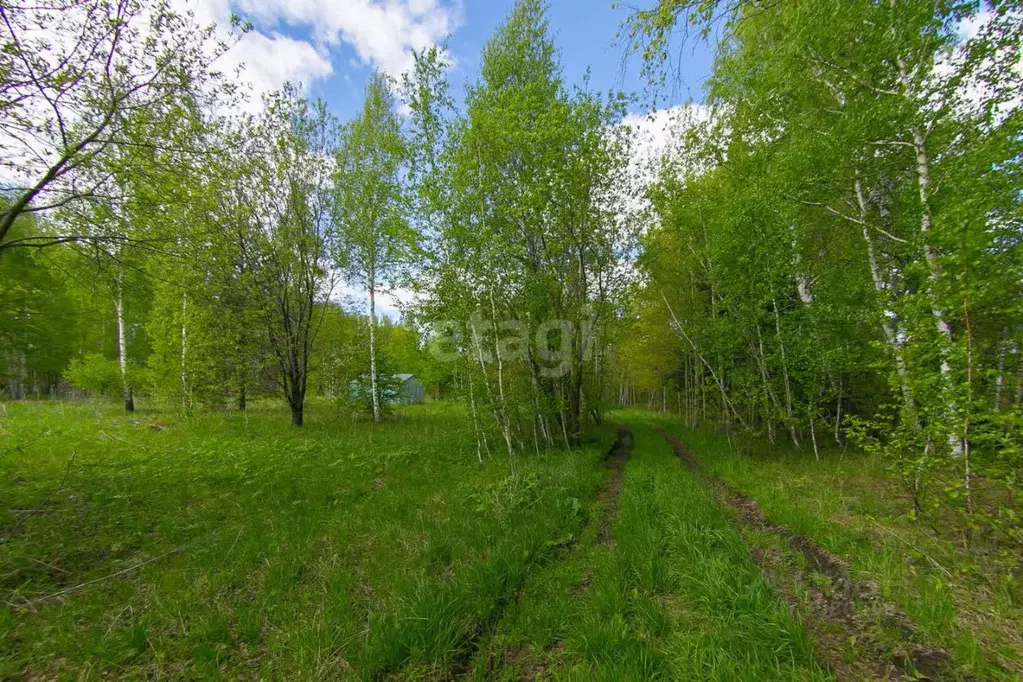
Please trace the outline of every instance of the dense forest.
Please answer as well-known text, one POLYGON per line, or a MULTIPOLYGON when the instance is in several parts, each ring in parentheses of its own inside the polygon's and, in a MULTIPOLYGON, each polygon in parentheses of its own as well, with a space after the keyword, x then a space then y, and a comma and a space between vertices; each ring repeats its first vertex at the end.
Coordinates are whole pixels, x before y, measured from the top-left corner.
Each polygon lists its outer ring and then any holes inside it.
POLYGON ((677 416, 687 430, 721 434, 733 457, 875 456, 908 503, 910 519, 954 526, 962 547, 976 550, 1005 577, 1018 574, 1023 536, 1017 500, 1023 461, 1023 9, 1018 2, 933 0, 783 2, 666 0, 628 12, 614 43, 625 60, 641 64, 646 90, 632 94, 568 85, 543 0, 519 0, 483 49, 477 74, 455 98, 447 50, 424 48, 403 78, 374 73, 356 116, 344 122, 294 84, 265 95, 249 115, 239 105, 253 97, 217 61, 251 27, 241 18, 219 33, 166 3, 136 0, 1 2, 0 63, 0 390, 9 411, 22 402, 118 400, 127 412, 151 408, 182 415, 249 411, 255 402, 286 402, 292 426, 303 427, 310 397, 331 405, 315 419, 388 422, 395 409, 384 396, 397 373, 415 374, 431 401, 461 404, 475 462, 577 449, 622 406, 677 416), (684 47, 713 40, 713 69, 703 102, 658 109, 685 71, 684 47), (668 144, 639 168, 643 139, 628 115, 639 106, 667 125, 668 144), (380 315, 380 297, 401 301, 399 314, 380 315))

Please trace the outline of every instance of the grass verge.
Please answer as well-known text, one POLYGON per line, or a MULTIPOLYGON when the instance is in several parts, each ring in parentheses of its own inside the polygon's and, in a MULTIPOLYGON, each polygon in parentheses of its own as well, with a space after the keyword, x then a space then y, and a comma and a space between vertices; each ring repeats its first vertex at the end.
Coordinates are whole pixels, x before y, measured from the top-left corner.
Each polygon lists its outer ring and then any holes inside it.
MULTIPOLYGON (((880 598, 893 604, 912 621, 915 638, 949 651, 956 670, 951 676, 962 679, 1019 679, 1023 674, 1023 611, 1018 580, 983 569, 976 556, 964 551, 951 528, 937 530, 910 518, 911 503, 876 459, 856 452, 825 451, 818 462, 812 454, 784 449, 761 449, 753 458, 734 455, 725 437, 683 428, 677 420, 666 420, 713 477, 720 478, 736 491, 754 500, 767 519, 815 542, 834 555, 847 559, 849 574, 857 582, 874 586, 880 598)), ((879 619, 871 636, 882 642, 898 636, 879 619)), ((771 552, 772 539, 748 537, 755 549, 771 552)), ((804 600, 811 598, 810 591, 803 591, 804 600)))

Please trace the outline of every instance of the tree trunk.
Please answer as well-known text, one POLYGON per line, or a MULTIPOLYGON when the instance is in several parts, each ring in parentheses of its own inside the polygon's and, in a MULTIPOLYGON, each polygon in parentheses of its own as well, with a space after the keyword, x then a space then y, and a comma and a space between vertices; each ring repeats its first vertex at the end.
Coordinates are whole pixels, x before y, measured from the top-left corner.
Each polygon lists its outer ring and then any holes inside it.
MULTIPOLYGON (((469 392, 471 412, 476 440, 476 449, 479 462, 482 463, 482 445, 485 441, 485 435, 481 438, 481 429, 479 424, 478 415, 474 393, 474 389, 471 374, 471 367, 469 370, 469 392)), ((489 457, 489 447, 487 447, 487 453, 489 457)))
POLYGON ((180 356, 181 372, 182 405, 185 409, 189 408, 188 375, 187 374, 187 323, 186 319, 187 313, 187 291, 182 291, 181 326, 181 358, 180 356))
POLYGON ((508 412, 505 397, 503 375, 503 361, 501 352, 499 331, 496 319, 496 308, 493 296, 493 290, 491 289, 489 295, 492 311, 492 326, 494 333, 494 347, 498 373, 498 387, 499 407, 501 415, 501 419, 504 424, 508 424, 508 412))
MULTIPOLYGON (((931 234, 933 223, 930 198, 931 184, 928 152, 926 146, 926 138, 919 126, 913 126, 910 131, 912 138, 912 146, 915 152, 919 199, 921 203, 920 226, 925 260, 929 270, 931 310, 941 340, 940 355, 940 375, 942 382, 942 389, 946 394, 945 401, 951 424, 957 423, 957 409, 954 399, 951 395, 952 383, 952 373, 949 359, 953 340, 951 327, 940 306, 937 288, 940 278, 939 255, 931 240, 931 234)), ((963 456, 963 441, 961 436, 957 436, 954 430, 949 433, 948 442, 953 457, 963 456)), ((911 86, 904 60, 900 56, 897 60, 900 79, 908 96, 911 86)))
MULTIPOLYGON (((998 351, 998 362, 993 402, 993 410, 998 411, 1001 407, 1004 384, 1005 363, 1006 353, 1008 343, 1003 339, 999 342, 998 351)), ((1003 337, 1008 336, 1008 330, 1003 330, 1003 337)))
MULTIPOLYGON (((949 358, 951 353, 952 335, 951 326, 945 317, 938 301, 937 285, 940 277, 939 255, 929 241, 932 227, 932 219, 929 196, 930 178, 929 159, 925 144, 925 138, 919 128, 913 127, 912 132, 914 149, 916 153, 919 196, 921 203, 921 232, 923 236, 925 260, 928 266, 931 283, 931 293, 932 314, 941 339, 940 360, 940 373, 944 391, 950 392, 952 379, 949 358)), ((953 456, 960 456, 964 453, 962 439, 950 432, 949 443, 953 456)), ((946 406, 954 423, 957 410, 953 398, 947 397, 946 406)))
POLYGON ((120 273, 117 278, 117 286, 115 300, 115 306, 117 326, 118 361, 122 382, 124 404, 126 412, 134 412, 134 406, 132 389, 129 383, 127 365, 127 347, 126 328, 124 314, 122 279, 120 273))
POLYGON ((875 290, 882 302, 881 319, 882 330, 886 343, 891 350, 895 363, 900 382, 900 387, 906 407, 912 412, 915 404, 909 387, 906 363, 894 328, 888 313, 888 308, 884 299, 885 295, 885 283, 882 277, 867 222, 867 208, 861 181, 857 178, 854 184, 859 210, 859 215, 863 235, 867 249, 868 261, 875 290))
POLYGON ((810 305, 815 301, 815 297, 812 291, 812 286, 810 276, 802 271, 801 262, 796 235, 796 226, 791 224, 790 229, 793 258, 793 262, 796 272, 795 276, 798 296, 804 305, 810 305))
POLYGON ((243 380, 240 385, 238 394, 237 403, 238 410, 243 412, 246 411, 247 406, 246 387, 243 380))
POLYGON ((370 373, 372 400, 373 417, 375 422, 381 421, 379 396, 377 382, 376 355, 375 340, 375 328, 376 324, 375 315, 375 284, 374 279, 371 275, 369 283, 369 331, 370 353, 370 373))
POLYGON ((713 368, 699 350, 696 345, 685 331, 678 320, 666 297, 662 293, 662 298, 670 314, 676 332, 686 340, 702 363, 707 368, 718 387, 721 395, 723 408, 727 407, 725 411, 727 416, 729 410, 744 427, 746 426, 745 422, 735 409, 728 396, 724 384, 713 368))
POLYGON ((569 398, 568 403, 569 411, 568 416, 569 442, 573 445, 577 445, 581 443, 581 419, 582 411, 581 407, 582 395, 582 375, 580 369, 575 375, 570 378, 569 387, 569 398))
POLYGON ((300 398, 290 401, 291 415, 291 422, 293 427, 300 427, 303 425, 304 409, 304 400, 300 398))
POLYGON ((793 414, 793 400, 791 386, 789 378, 786 353, 780 325, 780 317, 777 305, 776 300, 772 298, 772 303, 775 320, 776 332, 777 333, 782 364, 782 370, 785 398, 786 417, 789 423, 790 435, 793 443, 797 448, 801 448, 793 414))

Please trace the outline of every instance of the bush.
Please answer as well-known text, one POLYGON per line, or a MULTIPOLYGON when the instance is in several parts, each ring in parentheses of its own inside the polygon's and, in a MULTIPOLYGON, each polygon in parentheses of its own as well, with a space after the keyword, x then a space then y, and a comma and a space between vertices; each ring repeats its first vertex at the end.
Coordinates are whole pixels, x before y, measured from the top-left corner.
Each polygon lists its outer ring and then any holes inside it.
POLYGON ((96 352, 82 356, 76 357, 65 372, 64 377, 74 385, 79 388, 90 393, 111 396, 120 394, 122 387, 120 370, 116 360, 108 359, 96 352))

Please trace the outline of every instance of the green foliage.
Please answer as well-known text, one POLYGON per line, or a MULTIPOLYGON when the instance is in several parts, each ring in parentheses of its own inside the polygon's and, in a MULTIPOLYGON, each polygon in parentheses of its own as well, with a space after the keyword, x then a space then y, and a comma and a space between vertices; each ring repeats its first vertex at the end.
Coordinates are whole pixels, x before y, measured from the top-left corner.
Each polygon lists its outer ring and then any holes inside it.
MULTIPOLYGON (((952 508, 970 533, 1014 538, 989 485, 1012 500, 1022 411, 1019 349, 1023 346, 1019 291, 1020 153, 1018 91, 1023 75, 1006 64, 1019 60, 1020 15, 1003 10, 991 14, 978 35, 965 39, 956 28, 961 20, 978 20, 976 4, 919 1, 898 6, 856 1, 833 14, 811 3, 730 4, 708 96, 708 116, 677 132, 680 147, 663 165, 650 197, 659 224, 647 233, 639 263, 646 281, 633 306, 641 333, 623 364, 631 392, 675 394, 674 405, 693 426, 706 419, 746 434, 766 434, 773 443, 785 432, 794 445, 819 450, 823 441, 843 442, 843 429, 890 462, 918 513, 933 518, 952 508)), ((715 3, 660 2, 658 12, 636 14, 630 28, 650 41, 652 66, 658 66, 670 32, 703 25, 726 6, 715 3)))
MULTIPOLYGON (((468 87, 463 111, 440 127, 437 150, 420 153, 430 171, 416 177, 420 197, 435 224, 422 279, 430 283, 420 317, 438 327, 454 321, 463 330, 455 345, 454 382, 474 407, 482 452, 495 439, 505 449, 550 447, 557 437, 577 443, 586 425, 607 405, 608 376, 597 369, 607 352, 616 313, 626 290, 628 271, 623 266, 637 227, 624 202, 631 181, 626 171, 631 145, 630 129, 620 125, 627 101, 620 93, 599 94, 585 88, 571 91, 564 85, 560 55, 550 33, 543 1, 518 1, 485 47, 478 81, 468 87), (538 329, 552 320, 572 329, 537 339, 538 329), (562 352, 553 362, 549 345, 562 352), (516 342, 520 353, 508 350, 516 342)), ((410 86, 415 130, 436 130, 437 112, 442 111, 446 89, 425 63, 410 86), (434 98, 418 96, 428 85, 438 92, 434 98)))
MULTIPOLYGON (((69 313, 74 307, 60 263, 36 251, 16 249, 0 254, 0 348, 0 379, 7 394, 14 398, 24 398, 32 385, 49 393, 74 352, 74 344, 80 330, 69 313)), ((27 218, 16 223, 9 234, 15 239, 38 235, 38 222, 27 218)))
POLYGON ((65 373, 65 378, 80 389, 99 395, 112 397, 120 393, 123 386, 121 373, 116 360, 109 359, 98 353, 92 353, 73 359, 65 373))

